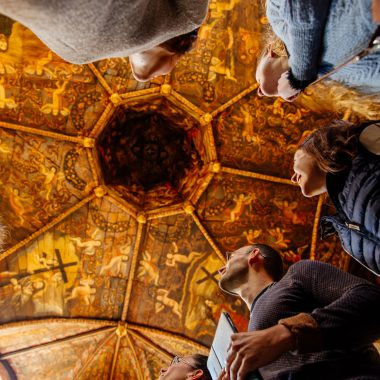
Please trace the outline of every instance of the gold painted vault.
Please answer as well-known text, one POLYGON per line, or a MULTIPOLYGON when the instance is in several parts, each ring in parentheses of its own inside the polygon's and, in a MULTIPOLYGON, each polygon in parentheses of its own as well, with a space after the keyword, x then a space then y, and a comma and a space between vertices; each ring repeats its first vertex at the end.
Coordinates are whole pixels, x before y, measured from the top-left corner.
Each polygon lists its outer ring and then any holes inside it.
POLYGON ((346 100, 353 96, 336 86, 319 85, 312 91, 307 92, 295 103, 257 97, 254 72, 266 21, 259 1, 237 0, 223 1, 211 0, 208 22, 201 28, 196 48, 184 56, 170 75, 141 84, 133 80, 127 58, 111 59, 80 66, 66 63, 45 47, 28 29, 17 23, 3 31, 8 46, 0 53, 0 213, 9 232, 0 260, 0 379, 121 379, 154 380, 174 354, 207 353, 222 308, 228 311, 241 330, 246 328, 248 315, 241 301, 221 293, 217 286, 218 270, 224 263, 224 252, 255 242, 268 243, 280 250, 287 266, 303 258, 327 261, 347 271, 352 265, 336 240, 319 241, 318 219, 328 206, 324 197, 306 199, 289 179, 296 146, 310 131, 337 117, 355 120, 380 117, 380 105, 372 100, 368 113, 363 115, 346 100), (320 94, 342 93, 336 103, 325 105, 320 94))

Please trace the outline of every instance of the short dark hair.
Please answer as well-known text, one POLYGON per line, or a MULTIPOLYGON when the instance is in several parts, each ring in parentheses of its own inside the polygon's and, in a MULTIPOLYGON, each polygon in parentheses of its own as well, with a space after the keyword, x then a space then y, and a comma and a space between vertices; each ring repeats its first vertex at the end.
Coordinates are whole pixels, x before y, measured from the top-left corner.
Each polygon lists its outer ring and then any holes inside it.
POLYGON ((203 372, 203 374, 200 380, 212 380, 212 379, 211 375, 207 367, 207 361, 208 357, 204 355, 200 354, 195 354, 191 356, 194 361, 194 365, 197 369, 201 369, 203 372))
POLYGON ((168 51, 182 55, 192 49, 197 38, 199 28, 188 33, 180 35, 163 42, 159 46, 167 49, 168 51))
POLYGON ((284 272, 283 261, 281 256, 279 252, 270 246, 265 244, 253 244, 251 249, 258 248, 261 254, 264 258, 264 268, 270 277, 271 276, 274 281, 279 281, 283 276, 284 272))

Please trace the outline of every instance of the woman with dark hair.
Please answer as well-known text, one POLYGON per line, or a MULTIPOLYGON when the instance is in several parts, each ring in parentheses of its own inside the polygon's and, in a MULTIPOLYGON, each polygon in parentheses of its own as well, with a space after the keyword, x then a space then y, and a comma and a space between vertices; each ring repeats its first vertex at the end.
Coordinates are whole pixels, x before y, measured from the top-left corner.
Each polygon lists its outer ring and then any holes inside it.
POLYGON ((194 355, 182 357, 178 356, 174 357, 171 363, 168 367, 161 369, 159 379, 174 380, 185 380, 190 378, 193 380, 212 380, 209 370, 207 368, 207 356, 199 354, 194 354, 194 355))
MULTIPOLYGON (((258 95, 273 96, 279 96, 286 100, 291 101, 303 90, 320 76, 329 72, 366 48, 375 35, 379 33, 378 25, 373 19, 371 8, 372 0, 266 0, 266 6, 267 18, 277 38, 283 42, 284 48, 280 55, 276 54, 270 48, 259 62, 256 72, 256 79, 260 86, 258 91, 258 95)), ((368 93, 378 93, 380 89, 380 49, 377 50, 358 61, 345 66, 329 77, 349 87, 356 88, 368 93)))
POLYGON ((343 121, 337 121, 312 133, 298 148, 294 157, 294 173, 291 180, 299 185, 304 196, 311 197, 327 192, 337 211, 337 215, 321 217, 322 238, 336 231, 346 252, 375 274, 380 275, 380 122, 365 123, 361 125, 355 126, 343 121))

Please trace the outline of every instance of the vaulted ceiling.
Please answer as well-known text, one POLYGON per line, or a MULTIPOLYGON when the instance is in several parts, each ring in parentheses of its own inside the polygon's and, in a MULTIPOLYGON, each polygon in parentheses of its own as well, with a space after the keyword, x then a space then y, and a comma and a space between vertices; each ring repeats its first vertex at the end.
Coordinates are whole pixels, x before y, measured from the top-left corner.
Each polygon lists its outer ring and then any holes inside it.
MULTIPOLYGON (((259 1, 235 0, 228 2, 211 0, 208 22, 201 28, 196 48, 183 57, 171 75, 140 84, 133 80, 127 58, 112 59, 81 66, 68 64, 46 48, 28 29, 17 23, 4 31, 8 45, 0 56, 0 213, 9 233, 4 250, 0 255, 0 379, 154 379, 174 354, 207 353, 221 310, 227 309, 240 329, 246 329, 247 311, 241 301, 221 293, 217 285, 217 269, 223 265, 225 252, 253 242, 268 243, 280 250, 287 266, 303 258, 327 261, 347 271, 351 264, 336 239, 320 242, 318 235, 318 219, 328 206, 324 196, 307 200, 289 179, 296 144, 312 130, 341 115, 356 120, 364 117, 342 95, 340 115, 333 104, 324 104, 319 91, 329 94, 340 91, 339 86, 318 87, 294 103, 257 97, 254 70, 262 45, 262 32, 266 21, 259 1)), ((373 102, 369 118, 380 118, 380 110, 373 102)))

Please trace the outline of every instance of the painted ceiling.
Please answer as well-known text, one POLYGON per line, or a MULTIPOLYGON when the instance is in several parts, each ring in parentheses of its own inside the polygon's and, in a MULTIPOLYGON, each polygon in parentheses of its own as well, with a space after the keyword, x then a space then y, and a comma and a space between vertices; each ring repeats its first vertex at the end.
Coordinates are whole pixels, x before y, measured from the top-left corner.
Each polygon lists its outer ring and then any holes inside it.
MULTIPOLYGON (((228 2, 211 0, 208 22, 201 28, 196 48, 182 58, 172 74, 142 84, 133 80, 127 58, 112 59, 81 66, 68 64, 51 52, 25 27, 1 17, 0 24, 6 43, 0 53, 0 215, 9 232, 0 261, 0 379, 156 379, 160 368, 168 364, 174 354, 207 353, 222 308, 227 310, 242 331, 247 327, 247 311, 241 301, 221 293, 217 285, 217 270, 224 264, 224 252, 255 242, 268 243, 280 250, 287 266, 303 258, 327 261, 347 271, 352 265, 335 238, 320 242, 317 228, 320 215, 331 207, 324 198, 306 199, 290 181, 293 156, 298 142, 312 130, 338 116, 358 120, 364 116, 342 96, 338 114, 336 104, 324 104, 321 95, 338 91, 340 87, 320 85, 304 94, 296 103, 257 97, 254 71, 266 21, 259 1, 233 0, 228 2)), ((367 117, 380 118, 380 107, 373 102, 367 117)))

